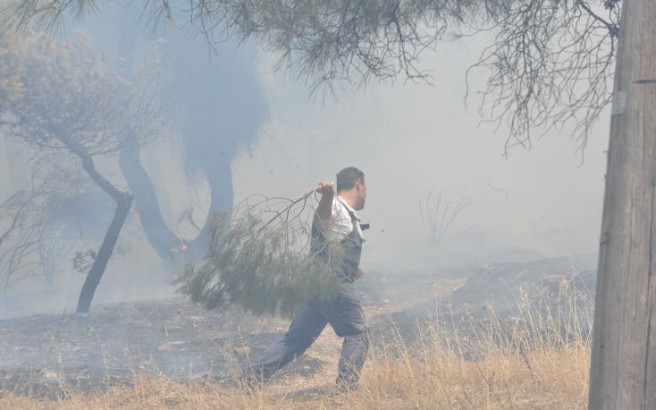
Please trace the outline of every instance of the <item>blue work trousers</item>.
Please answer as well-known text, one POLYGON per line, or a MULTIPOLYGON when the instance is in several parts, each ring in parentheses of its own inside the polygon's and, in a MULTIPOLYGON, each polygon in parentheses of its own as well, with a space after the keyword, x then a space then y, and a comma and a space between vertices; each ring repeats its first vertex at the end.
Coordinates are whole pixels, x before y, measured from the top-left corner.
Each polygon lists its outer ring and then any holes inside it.
POLYGON ((303 353, 318 337, 329 323, 337 335, 344 338, 338 368, 337 384, 349 387, 357 386, 361 370, 365 361, 369 346, 369 342, 365 326, 363 310, 353 283, 345 282, 339 284, 335 295, 329 299, 310 299, 292 322, 287 332, 268 347, 262 355, 243 368, 244 374, 262 381, 266 380, 276 371, 303 353))

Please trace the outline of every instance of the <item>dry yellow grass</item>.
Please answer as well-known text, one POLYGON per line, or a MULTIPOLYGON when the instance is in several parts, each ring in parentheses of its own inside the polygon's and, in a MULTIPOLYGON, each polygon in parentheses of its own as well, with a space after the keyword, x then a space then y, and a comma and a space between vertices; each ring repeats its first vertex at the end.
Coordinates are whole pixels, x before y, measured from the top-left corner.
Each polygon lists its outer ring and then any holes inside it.
POLYGON ((360 391, 339 395, 334 389, 334 374, 337 357, 326 358, 324 367, 319 374, 309 378, 276 377, 251 395, 236 387, 231 388, 213 381, 201 380, 178 381, 135 373, 126 385, 95 391, 81 391, 61 385, 56 388, 65 393, 65 399, 57 400, 10 395, 0 398, 0 409, 169 409, 308 409, 574 409, 587 407, 588 377, 590 362, 590 335, 591 313, 576 302, 583 299, 572 287, 564 286, 555 299, 549 296, 544 303, 532 304, 525 301, 519 304, 519 316, 501 321, 492 311, 485 317, 446 315, 450 322, 422 322, 410 338, 399 329, 391 335, 373 337, 370 359, 364 367, 360 391))
POLYGON ((491 345, 482 339, 480 348, 486 352, 480 359, 468 360, 455 349, 436 342, 440 336, 433 330, 424 333, 413 349, 408 349, 400 339, 383 346, 374 347, 371 360, 366 364, 359 392, 341 395, 332 390, 333 368, 326 368, 322 375, 291 385, 275 379, 251 396, 236 388, 227 388, 211 382, 195 381, 184 382, 139 375, 135 376, 130 387, 116 387, 104 392, 69 392, 68 399, 57 401, 26 397, 6 396, 0 402, 0 409, 158 409, 169 408, 192 409, 303 409, 307 408, 396 409, 464 408, 471 409, 542 408, 585 408, 587 403, 588 377, 590 350, 584 339, 561 345, 532 342, 531 346, 516 349, 491 345))

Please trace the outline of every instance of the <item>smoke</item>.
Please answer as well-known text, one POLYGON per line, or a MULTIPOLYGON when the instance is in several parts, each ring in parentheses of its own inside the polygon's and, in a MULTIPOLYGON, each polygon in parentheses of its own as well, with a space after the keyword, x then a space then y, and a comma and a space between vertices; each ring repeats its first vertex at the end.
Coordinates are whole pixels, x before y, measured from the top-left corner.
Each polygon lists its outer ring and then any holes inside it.
MULTIPOLYGON (((373 227, 368 232, 363 263, 375 269, 402 271, 422 267, 459 263, 481 263, 494 260, 597 252, 603 194, 605 154, 608 138, 608 120, 605 116, 596 126, 583 152, 579 152, 580 142, 571 139, 566 128, 534 140, 532 148, 514 147, 505 158, 506 127, 482 122, 475 93, 465 105, 465 71, 479 56, 486 39, 471 40, 445 45, 438 52, 426 55, 421 64, 432 70, 432 83, 376 84, 364 90, 352 90, 338 94, 337 99, 308 98, 308 90, 271 71, 269 60, 264 60, 260 67, 271 109, 271 119, 263 129, 263 139, 251 156, 244 155, 233 164, 237 198, 256 192, 272 195, 297 195, 323 179, 332 178, 340 168, 351 165, 359 167, 366 173, 369 196, 361 217, 373 227), (442 192, 443 209, 450 200, 453 208, 462 200, 469 204, 453 220, 443 240, 436 247, 424 233, 419 207, 431 191, 433 199, 442 192)), ((471 85, 475 91, 481 79, 473 78, 471 85)))
MULTIPOLYGON (((271 68, 276 57, 260 52, 257 59, 240 59, 232 51, 212 58, 238 59, 240 64, 258 64, 243 72, 253 73, 265 89, 245 88, 249 94, 264 93, 241 100, 238 112, 230 105, 239 94, 240 71, 231 69, 229 62, 223 61, 221 84, 230 84, 231 99, 218 100, 216 110, 230 112, 214 125, 246 139, 241 150, 239 141, 229 140, 235 204, 253 194, 296 198, 324 179, 332 179, 339 169, 353 165, 365 171, 369 197, 360 217, 372 227, 366 233, 363 267, 365 271, 405 272, 436 267, 479 264, 548 256, 596 253, 601 216, 608 120, 604 117, 594 129, 583 156, 578 150, 579 143, 570 139, 567 128, 536 139, 530 149, 515 147, 504 157, 506 127, 481 122, 476 94, 465 104, 465 69, 477 60, 486 39, 479 38, 445 45, 439 51, 423 56, 422 65, 432 71, 431 83, 380 83, 364 89, 338 89, 337 95, 310 95, 308 87, 271 68), (460 202, 467 204, 453 219, 438 244, 426 234, 426 220, 421 218, 420 203, 427 203, 429 193, 434 200, 441 194, 443 212, 450 201, 452 209, 460 202), (263 113, 263 105, 268 106, 268 116, 263 113)), ((175 272, 163 273, 164 267, 142 237, 133 236, 131 250, 123 258, 113 261, 101 283, 94 303, 118 302, 173 295, 169 282, 175 272)), ((201 213, 208 209, 206 184, 190 189, 189 179, 169 175, 185 169, 182 163, 170 162, 171 145, 147 149, 144 162, 155 182, 170 229, 191 229, 175 225, 182 211, 194 205, 201 213)), ((63 279, 66 290, 49 299, 42 294, 22 301, 22 306, 54 312, 73 311, 81 278, 63 279), (50 300, 38 306, 32 302, 50 300)), ((108 23, 107 15, 82 23, 81 28, 93 27, 94 37, 110 54, 115 53, 120 28, 108 23)), ((198 63, 188 58, 190 73, 198 63)), ((481 88, 480 79, 473 79, 472 86, 481 88)), ((196 146, 198 152, 208 147, 196 146)), ((184 97, 193 102, 194 95, 184 97)))

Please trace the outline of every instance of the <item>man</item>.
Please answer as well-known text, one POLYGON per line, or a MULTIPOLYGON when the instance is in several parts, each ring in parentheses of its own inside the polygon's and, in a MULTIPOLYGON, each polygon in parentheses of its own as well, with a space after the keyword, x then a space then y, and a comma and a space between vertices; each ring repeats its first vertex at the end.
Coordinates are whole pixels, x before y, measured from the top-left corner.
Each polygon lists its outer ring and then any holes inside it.
POLYGON ((342 169, 337 175, 335 196, 335 184, 329 181, 321 182, 316 190, 322 196, 315 212, 312 229, 312 248, 317 255, 325 261, 329 260, 332 247, 327 245, 338 243, 344 253, 341 265, 336 269, 337 287, 335 295, 329 299, 310 298, 306 305, 292 322, 287 333, 274 342, 261 356, 243 369, 244 380, 251 389, 255 382, 267 380, 273 373, 303 353, 318 337, 328 323, 337 335, 344 338, 338 368, 337 387, 342 391, 356 390, 369 345, 363 311, 353 284, 354 280, 364 275, 359 266, 363 239, 362 231, 356 211, 363 209, 367 191, 362 171, 353 167, 342 169))

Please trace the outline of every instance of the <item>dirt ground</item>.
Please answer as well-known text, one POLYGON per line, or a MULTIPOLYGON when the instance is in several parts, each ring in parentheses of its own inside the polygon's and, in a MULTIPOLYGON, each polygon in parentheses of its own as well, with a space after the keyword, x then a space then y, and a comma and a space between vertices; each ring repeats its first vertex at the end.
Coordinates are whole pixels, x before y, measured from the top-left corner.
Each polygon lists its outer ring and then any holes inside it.
MULTIPOLYGON (((64 382, 68 388, 102 388, 134 379, 135 374, 143 373, 182 380, 189 380, 210 376, 228 380, 251 354, 256 355, 287 329, 289 321, 272 318, 257 318, 236 309, 219 312, 205 310, 182 297, 131 303, 93 306, 90 315, 36 315, 0 321, 0 395, 9 392, 21 394, 51 394, 64 382)), ((508 301, 523 283, 531 282, 543 289, 553 282, 572 277, 577 273, 589 273, 589 264, 563 257, 517 264, 502 264, 447 272, 443 271, 388 274, 371 271, 359 284, 368 323, 374 343, 388 337, 390 329, 398 326, 409 336, 417 319, 427 318, 449 303, 449 312, 480 309, 484 305, 497 305, 505 310, 508 301)), ((298 379, 334 377, 341 341, 328 327, 308 352, 276 375, 279 383, 296 383, 298 379)))

